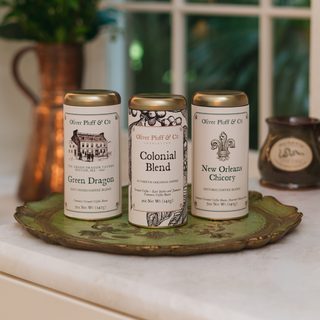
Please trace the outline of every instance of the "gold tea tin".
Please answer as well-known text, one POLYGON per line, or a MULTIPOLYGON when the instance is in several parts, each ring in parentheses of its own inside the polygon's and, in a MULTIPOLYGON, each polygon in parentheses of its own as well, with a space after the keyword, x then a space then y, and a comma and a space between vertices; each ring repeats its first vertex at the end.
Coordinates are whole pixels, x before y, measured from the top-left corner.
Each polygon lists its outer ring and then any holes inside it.
POLYGON ((192 102, 192 152, 193 156, 192 173, 192 200, 191 213, 195 216, 209 219, 224 220, 245 217, 248 213, 248 162, 249 140, 249 104, 247 95, 243 92, 237 91, 201 91, 194 94, 192 102))
POLYGON ((139 226, 153 228, 173 227, 182 225, 187 222, 187 152, 188 118, 186 99, 182 95, 162 94, 141 94, 132 96, 129 101, 128 129, 129 133, 129 223, 139 226))
POLYGON ((112 218, 121 214, 121 202, 122 198, 121 191, 120 143, 121 125, 121 98, 117 92, 106 90, 82 90, 66 93, 64 100, 64 196, 64 212, 66 216, 77 219, 94 220, 112 218))

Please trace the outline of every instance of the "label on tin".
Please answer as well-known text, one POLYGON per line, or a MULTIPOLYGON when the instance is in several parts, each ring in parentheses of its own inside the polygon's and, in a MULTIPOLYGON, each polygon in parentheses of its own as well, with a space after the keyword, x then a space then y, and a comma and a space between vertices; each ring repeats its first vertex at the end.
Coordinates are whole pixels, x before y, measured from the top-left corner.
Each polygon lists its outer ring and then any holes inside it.
POLYGON ((276 142, 272 147, 270 153, 270 159, 272 164, 277 168, 284 171, 293 172, 302 170, 309 166, 313 159, 313 154, 311 149, 308 144, 301 140, 296 138, 285 138, 276 142))
POLYGON ((192 142, 193 152, 192 193, 192 214, 211 219, 229 219, 244 216, 248 213, 248 161, 249 139, 249 106, 215 108, 209 107, 203 107, 192 105, 192 142))
MULTIPOLYGON (((134 115, 129 115, 129 121, 131 120, 129 127, 130 140, 129 143, 129 162, 130 167, 129 172, 130 177, 129 196, 129 221, 134 224, 142 226, 156 227, 173 226, 185 223, 187 219, 187 200, 186 193, 187 189, 186 178, 186 163, 187 149, 184 143, 187 138, 187 118, 181 117, 181 113, 161 112, 161 119, 164 123, 165 119, 172 117, 177 120, 174 125, 164 125, 159 121, 156 120, 152 125, 148 125, 148 113, 141 113, 138 118, 139 119, 135 118, 140 111, 135 110, 134 115), (141 119, 144 120, 142 125, 141 119)), ((151 119, 154 119, 155 111, 151 115, 151 119)))
POLYGON ((95 107, 81 107, 64 105, 64 149, 65 165, 64 170, 65 184, 64 188, 65 208, 65 213, 67 216, 81 219, 100 219, 112 217, 121 214, 121 187, 120 164, 120 140, 121 118, 121 105, 95 107))
POLYGON ((154 127, 134 126, 132 129, 132 180, 133 184, 132 193, 133 200, 132 205, 136 211, 153 212, 157 211, 157 205, 161 205, 161 210, 166 211, 174 211, 178 210, 182 207, 183 201, 183 131, 182 126, 164 127, 154 127))

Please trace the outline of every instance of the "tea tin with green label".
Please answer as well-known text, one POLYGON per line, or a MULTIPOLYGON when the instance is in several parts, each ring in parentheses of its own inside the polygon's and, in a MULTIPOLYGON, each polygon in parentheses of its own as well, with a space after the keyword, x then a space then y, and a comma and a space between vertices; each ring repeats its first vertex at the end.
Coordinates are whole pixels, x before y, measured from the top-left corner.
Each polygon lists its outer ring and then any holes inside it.
POLYGON ((66 93, 64 100, 64 198, 64 212, 66 216, 73 218, 91 220, 110 218, 121 215, 121 178, 120 155, 121 113, 121 98, 117 92, 106 90, 82 90, 66 93))

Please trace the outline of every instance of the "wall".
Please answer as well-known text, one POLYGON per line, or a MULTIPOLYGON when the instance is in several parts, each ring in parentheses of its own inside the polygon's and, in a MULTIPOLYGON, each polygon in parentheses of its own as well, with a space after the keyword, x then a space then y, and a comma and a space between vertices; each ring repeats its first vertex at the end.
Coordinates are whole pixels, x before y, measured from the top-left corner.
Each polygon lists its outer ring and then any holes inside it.
MULTIPOLYGON (((11 71, 11 66, 14 55, 22 48, 33 44, 33 42, 5 40, 0 38, 0 141, 0 175, 19 175, 21 171, 28 146, 32 126, 33 116, 33 107, 31 102, 17 86, 14 81, 11 71)), ((106 65, 105 34, 101 34, 98 38, 85 45, 85 68, 83 84, 82 88, 88 88, 105 89, 107 85, 106 82, 106 65)), ((23 57, 19 66, 21 76, 25 83, 29 85, 32 90, 39 95, 40 89, 40 85, 38 75, 38 64, 37 59, 34 53, 30 52, 23 57)))
MULTIPOLYGON (((33 109, 32 104, 17 87, 14 81, 11 71, 11 66, 14 54, 22 48, 31 44, 28 42, 19 42, 0 39, 0 138, 0 174, 13 174, 21 170, 22 163, 27 147, 28 139, 31 129, 32 113, 33 109)), ((35 92, 39 92, 39 81, 36 76, 38 68, 36 58, 33 53, 29 52, 24 58, 20 66, 20 71, 24 80, 35 92)))

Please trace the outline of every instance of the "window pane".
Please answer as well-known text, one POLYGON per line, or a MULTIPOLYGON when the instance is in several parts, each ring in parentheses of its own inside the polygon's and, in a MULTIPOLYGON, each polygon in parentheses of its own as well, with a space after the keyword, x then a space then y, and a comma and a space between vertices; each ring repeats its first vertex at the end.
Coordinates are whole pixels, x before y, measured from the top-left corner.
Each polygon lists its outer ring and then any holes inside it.
POLYGON ((300 7, 310 7, 310 0, 273 0, 273 4, 276 6, 283 6, 300 7))
POLYGON ((309 20, 300 20, 276 19, 274 22, 274 115, 308 115, 309 97, 309 48, 310 24, 309 20))
POLYGON ((257 5, 259 4, 259 0, 186 0, 186 2, 200 3, 204 3, 221 4, 226 4, 243 5, 257 5))
POLYGON ((190 101, 194 92, 202 90, 240 90, 245 92, 248 96, 250 104, 250 148, 257 149, 258 97, 258 18, 218 17, 189 16, 187 21, 188 25, 188 71, 186 77, 187 83, 188 101, 190 101))
POLYGON ((169 14, 146 13, 133 13, 127 15, 127 34, 129 58, 128 77, 128 89, 129 97, 133 94, 143 93, 170 92, 170 83, 171 79, 170 64, 170 43, 171 39, 170 22, 170 18, 169 14))

